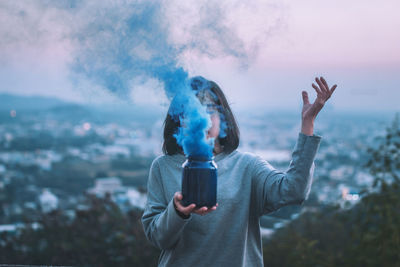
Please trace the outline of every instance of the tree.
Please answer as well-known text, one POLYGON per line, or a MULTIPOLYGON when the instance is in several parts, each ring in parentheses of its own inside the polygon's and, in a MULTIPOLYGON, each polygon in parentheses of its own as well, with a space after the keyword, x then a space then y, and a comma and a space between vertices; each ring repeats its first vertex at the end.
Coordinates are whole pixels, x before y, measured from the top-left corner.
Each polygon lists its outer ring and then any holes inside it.
POLYGON ((160 252, 148 243, 144 234, 140 219, 142 214, 141 210, 132 210, 125 215, 108 195, 104 198, 99 198, 87 195, 85 209, 76 210, 76 217, 71 220, 59 210, 46 214, 41 214, 40 222, 40 228, 35 230, 30 227, 23 229, 19 235, 2 233, 0 247, 0 263, 13 264, 62 265, 85 266, 155 266, 160 252))
POLYGON ((377 147, 372 147, 367 150, 371 156, 365 167, 369 168, 370 173, 375 177, 374 186, 376 186, 382 182, 389 182, 393 181, 400 184, 400 122, 399 113, 397 113, 393 121, 392 126, 386 129, 386 134, 379 142, 377 147))
POLYGON ((360 202, 349 210, 341 210, 338 206, 322 207, 319 211, 305 213, 285 227, 277 231, 264 247, 264 262, 266 266, 400 266, 400 187, 398 172, 400 168, 399 155, 400 140, 399 117, 397 113, 392 127, 388 128, 384 139, 374 148, 369 149, 371 157, 366 166, 375 178, 374 184, 377 190, 365 193, 360 202))

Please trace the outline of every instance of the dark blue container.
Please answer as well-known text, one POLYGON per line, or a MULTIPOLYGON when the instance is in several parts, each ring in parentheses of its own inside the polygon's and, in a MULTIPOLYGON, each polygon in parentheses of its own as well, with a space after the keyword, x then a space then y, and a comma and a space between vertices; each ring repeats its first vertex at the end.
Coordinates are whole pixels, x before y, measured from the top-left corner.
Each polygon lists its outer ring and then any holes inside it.
POLYGON ((193 203, 199 208, 204 206, 211 207, 215 206, 217 202, 217 166, 213 159, 214 158, 200 157, 195 157, 189 156, 182 166, 183 167, 182 176, 182 193, 183 197, 182 202, 185 207, 193 203))

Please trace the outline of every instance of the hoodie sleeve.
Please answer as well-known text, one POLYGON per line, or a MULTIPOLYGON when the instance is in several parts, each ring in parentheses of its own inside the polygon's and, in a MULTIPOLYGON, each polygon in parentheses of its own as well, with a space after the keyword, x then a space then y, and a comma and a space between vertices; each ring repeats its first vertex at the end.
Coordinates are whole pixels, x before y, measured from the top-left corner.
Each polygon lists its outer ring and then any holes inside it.
POLYGON ((309 136, 300 132, 294 149, 292 152, 292 158, 290 162, 289 167, 285 173, 277 170, 265 160, 257 156, 253 162, 252 169, 252 182, 253 186, 252 190, 255 195, 257 209, 260 216, 267 213, 274 211, 286 205, 301 204, 307 199, 310 192, 315 165, 314 160, 320 144, 322 136, 316 135, 309 136))
POLYGON ((147 238, 153 245, 162 250, 172 248, 178 241, 182 233, 184 226, 189 222, 193 215, 190 215, 186 220, 179 216, 174 207, 173 198, 167 201, 165 198, 164 190, 162 185, 160 167, 156 158, 151 165, 147 187, 148 192, 147 195, 147 200, 144 212, 141 219, 145 234, 147 238))

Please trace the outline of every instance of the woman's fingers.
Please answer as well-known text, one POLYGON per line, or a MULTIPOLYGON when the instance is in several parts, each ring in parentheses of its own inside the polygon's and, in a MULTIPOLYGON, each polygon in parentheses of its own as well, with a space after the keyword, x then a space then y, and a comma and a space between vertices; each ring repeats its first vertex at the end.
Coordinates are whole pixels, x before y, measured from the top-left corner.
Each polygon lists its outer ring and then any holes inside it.
POLYGON ((320 92, 326 91, 324 89, 324 85, 322 83, 319 79, 320 78, 316 77, 315 80, 316 81, 318 85, 320 90, 322 91, 320 92))
POLYGON ((195 211, 196 205, 194 203, 187 206, 183 206, 180 202, 175 202, 178 210, 186 215, 190 214, 194 209, 195 211))
POLYGON ((193 212, 194 213, 201 215, 204 215, 212 211, 216 210, 218 203, 214 206, 210 208, 206 207, 206 206, 199 208, 198 209, 194 203, 187 206, 186 207, 182 205, 180 201, 182 200, 183 196, 181 193, 182 192, 176 192, 174 195, 174 201, 176 206, 178 210, 186 215, 187 215, 193 212))
POLYGON ((326 93, 328 93, 328 87, 325 87, 325 86, 321 80, 317 77, 316 79, 315 79, 320 88, 321 92, 326 93))
POLYGON ((329 86, 324 78, 321 75, 320 79, 316 78, 315 79, 318 84, 320 88, 317 87, 313 84, 314 89, 318 92, 322 92, 321 93, 318 97, 325 102, 329 99, 336 88, 337 87, 336 83, 330 90, 329 87, 329 86))
POLYGON ((194 204, 190 204, 190 205, 186 207, 182 206, 181 205, 181 209, 180 211, 185 214, 187 215, 192 212, 193 212, 193 211, 196 207, 196 205, 194 204))
POLYGON ((183 196, 181 193, 182 192, 176 192, 174 195, 174 200, 176 207, 178 210, 186 215, 187 215, 193 212, 194 213, 201 215, 204 215, 212 211, 216 210, 218 203, 216 203, 216 205, 210 208, 206 207, 206 206, 198 208, 197 208, 195 203, 191 204, 188 206, 183 206, 180 201, 182 200, 183 196))
POLYGON ((313 89, 314 88, 317 93, 318 94, 322 94, 321 90, 313 83, 312 84, 313 89))
POLYGON ((182 200, 183 196, 180 192, 176 192, 174 195, 174 201, 176 206, 178 210, 186 215, 190 214, 196 207, 196 205, 194 204, 190 204, 192 205, 186 206, 186 207, 182 205, 180 201, 182 200))
POLYGON ((315 90, 317 94, 317 97, 312 105, 304 105, 307 101, 305 97, 307 95, 306 94, 303 90, 303 105, 302 116, 305 117, 315 117, 325 104, 328 99, 329 99, 336 88, 337 87, 336 83, 330 90, 328 84, 325 79, 321 76, 320 78, 316 77, 315 80, 318 85, 318 86, 313 83, 312 82, 312 86, 315 90))
POLYGON ((200 215, 204 215, 209 213, 217 209, 218 204, 216 204, 216 205, 210 208, 209 208, 205 206, 194 210, 193 212, 200 215))
POLYGON ((337 87, 336 83, 330 90, 331 95, 332 94, 336 88, 337 87))
POLYGON ((329 87, 325 79, 321 76, 321 80, 327 90, 329 91, 329 87))
POLYGON ((303 103, 303 105, 307 105, 310 104, 309 101, 308 93, 306 91, 302 91, 303 103))
POLYGON ((208 209, 207 207, 202 207, 197 209, 196 210, 195 208, 194 213, 202 215, 206 213, 208 209))
POLYGON ((177 205, 176 201, 177 202, 180 202, 178 201, 182 200, 183 196, 181 193, 182 192, 175 192, 174 196, 174 200, 177 205))

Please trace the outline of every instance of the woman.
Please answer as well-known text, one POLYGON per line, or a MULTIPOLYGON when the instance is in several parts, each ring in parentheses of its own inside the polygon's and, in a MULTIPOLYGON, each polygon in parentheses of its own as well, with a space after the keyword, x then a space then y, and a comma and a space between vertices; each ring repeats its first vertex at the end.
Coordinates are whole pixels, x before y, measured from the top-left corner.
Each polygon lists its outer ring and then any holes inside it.
POLYGON ((211 117, 212 125, 208 132, 208 137, 215 137, 214 159, 218 167, 217 205, 211 208, 197 207, 193 204, 186 207, 182 205, 181 182, 182 165, 185 159, 182 149, 177 143, 173 135, 179 127, 179 121, 175 122, 168 114, 165 121, 164 132, 163 155, 156 158, 151 165, 148 183, 148 197, 142 221, 146 236, 152 244, 162 250, 159 260, 159 266, 263 266, 262 245, 259 220, 261 216, 287 205, 303 203, 309 194, 313 177, 314 159, 322 137, 313 133, 314 119, 335 90, 336 84, 330 89, 324 78, 315 78, 318 85, 312 84, 317 94, 315 102, 311 104, 306 91, 302 92, 303 101, 301 130, 292 154, 292 159, 286 172, 278 171, 266 161, 251 153, 244 153, 237 150, 239 142, 239 129, 225 97, 218 85, 211 81, 211 92, 217 96, 215 105, 219 107, 220 116, 216 113, 211 117), (220 117, 225 118, 227 126, 226 133, 222 139, 220 135, 220 117))

